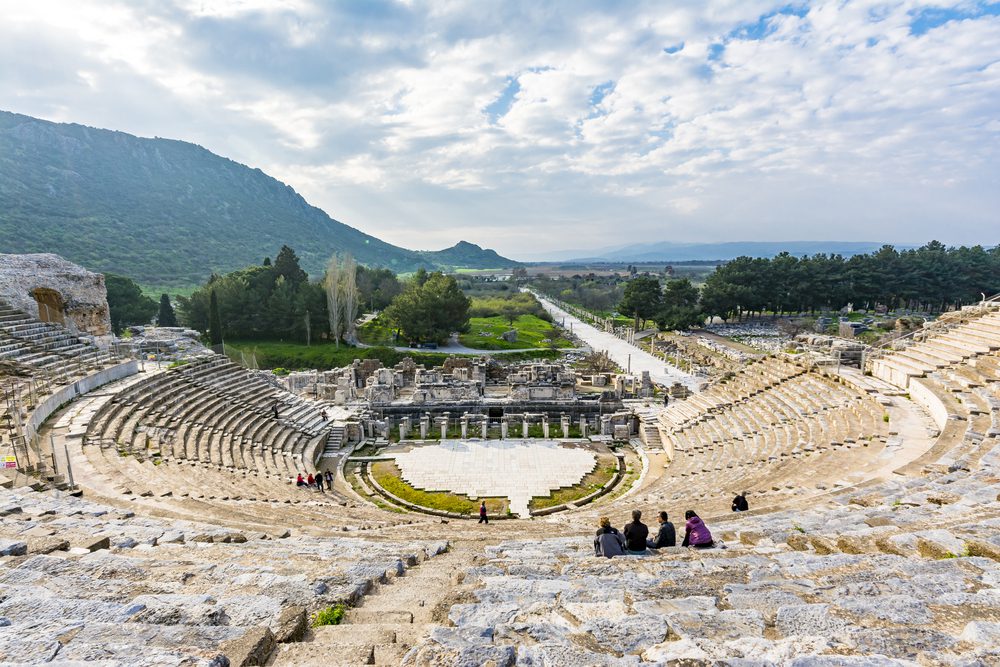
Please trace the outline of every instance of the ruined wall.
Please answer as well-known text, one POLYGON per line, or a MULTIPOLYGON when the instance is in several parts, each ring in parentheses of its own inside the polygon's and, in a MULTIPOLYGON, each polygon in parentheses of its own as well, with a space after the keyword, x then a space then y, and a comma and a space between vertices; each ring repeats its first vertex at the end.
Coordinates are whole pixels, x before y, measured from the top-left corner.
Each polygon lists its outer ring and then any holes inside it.
POLYGON ((20 255, 0 254, 0 298, 12 306, 40 319, 61 323, 80 332, 96 336, 106 336, 112 332, 104 276, 98 273, 93 273, 54 254, 32 254, 20 255))

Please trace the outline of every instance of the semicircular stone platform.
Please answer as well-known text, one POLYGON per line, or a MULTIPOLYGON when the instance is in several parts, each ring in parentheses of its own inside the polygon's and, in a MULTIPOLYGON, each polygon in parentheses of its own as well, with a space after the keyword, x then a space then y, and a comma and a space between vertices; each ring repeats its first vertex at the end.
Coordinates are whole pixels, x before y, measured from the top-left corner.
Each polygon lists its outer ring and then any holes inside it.
POLYGON ((511 511, 524 519, 529 516, 528 503, 533 496, 547 496, 556 489, 577 484, 596 466, 596 455, 585 449, 560 446, 557 442, 532 440, 505 440, 483 441, 445 440, 438 444, 420 446, 394 456, 403 479, 413 487, 429 491, 445 491, 479 498, 490 497, 508 497, 511 511))

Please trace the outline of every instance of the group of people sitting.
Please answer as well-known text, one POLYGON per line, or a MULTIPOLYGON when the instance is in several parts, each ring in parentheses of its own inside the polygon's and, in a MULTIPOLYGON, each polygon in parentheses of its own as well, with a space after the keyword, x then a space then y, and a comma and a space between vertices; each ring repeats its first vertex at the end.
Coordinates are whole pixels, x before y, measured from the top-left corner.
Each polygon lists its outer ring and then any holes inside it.
POLYGON ((319 471, 315 476, 310 472, 305 478, 302 473, 298 473, 295 483, 297 487, 314 487, 319 491, 324 491, 324 483, 326 488, 332 490, 334 481, 334 477, 332 472, 328 470, 324 473, 319 471))
MULTIPOLYGON (((622 532, 611 526, 610 518, 602 516, 594 541, 595 555, 610 558, 615 556, 643 554, 650 550, 676 546, 676 531, 666 512, 661 510, 658 517, 659 524, 655 539, 649 539, 649 529, 641 520, 641 510, 633 510, 632 521, 624 526, 622 532)), ((715 543, 709 529, 692 509, 685 512, 685 531, 681 546, 699 549, 714 548, 715 543)))

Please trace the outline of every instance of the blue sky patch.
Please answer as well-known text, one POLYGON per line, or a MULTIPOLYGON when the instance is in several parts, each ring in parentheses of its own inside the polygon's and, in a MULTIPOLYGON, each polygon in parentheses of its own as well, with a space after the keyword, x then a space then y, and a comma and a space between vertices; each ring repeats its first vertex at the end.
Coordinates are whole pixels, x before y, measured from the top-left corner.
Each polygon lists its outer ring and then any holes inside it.
POLYGON ((684 42, 680 42, 679 44, 674 45, 663 48, 663 52, 671 55, 680 52, 684 47, 684 42))
POLYGON ((487 115, 491 124, 495 123, 509 111, 517 94, 520 90, 520 85, 517 77, 512 76, 507 78, 506 85, 500 96, 484 108, 483 110, 487 115))
POLYGON ((929 8, 909 13, 913 18, 910 24, 910 33, 916 36, 922 35, 933 29, 957 20, 1000 15, 1000 1, 990 3, 980 3, 969 9, 943 8, 929 8))
POLYGON ((805 16, 809 10, 805 4, 797 5, 789 4, 775 11, 760 16, 755 23, 742 24, 733 30, 727 35, 727 39, 734 38, 748 40, 761 40, 775 31, 772 21, 776 16, 784 15, 805 16))
POLYGON ((719 43, 709 45, 708 61, 716 61, 720 59, 724 51, 725 47, 724 45, 719 43))

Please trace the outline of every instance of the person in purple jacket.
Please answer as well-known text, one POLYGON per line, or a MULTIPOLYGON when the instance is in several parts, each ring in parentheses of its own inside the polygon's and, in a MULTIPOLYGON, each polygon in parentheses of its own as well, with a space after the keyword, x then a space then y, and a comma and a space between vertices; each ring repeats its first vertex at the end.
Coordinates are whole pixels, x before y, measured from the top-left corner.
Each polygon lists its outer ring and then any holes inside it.
POLYGON ((705 549, 714 547, 714 541, 708 528, 693 510, 687 510, 685 514, 686 523, 685 528, 685 535, 681 546, 699 549, 705 549))

